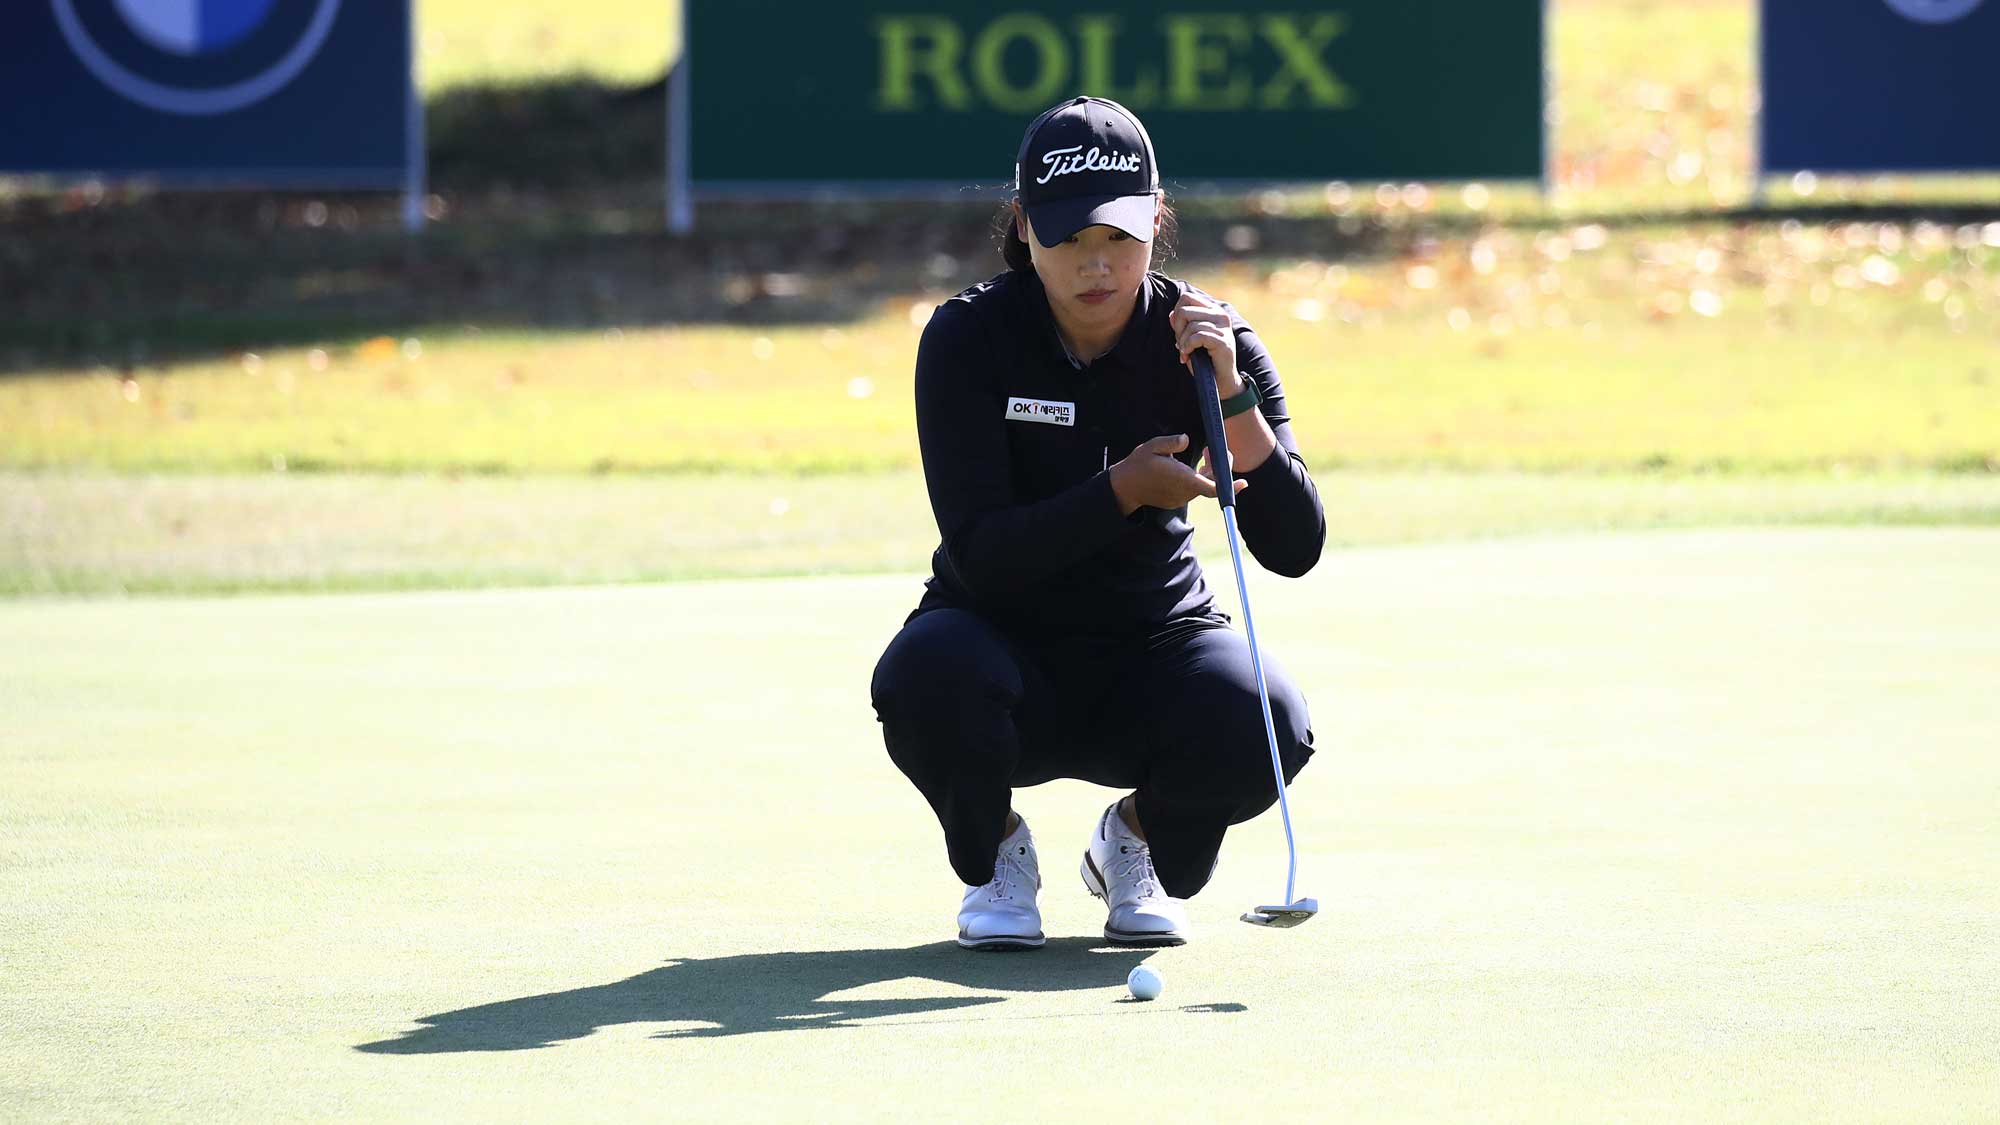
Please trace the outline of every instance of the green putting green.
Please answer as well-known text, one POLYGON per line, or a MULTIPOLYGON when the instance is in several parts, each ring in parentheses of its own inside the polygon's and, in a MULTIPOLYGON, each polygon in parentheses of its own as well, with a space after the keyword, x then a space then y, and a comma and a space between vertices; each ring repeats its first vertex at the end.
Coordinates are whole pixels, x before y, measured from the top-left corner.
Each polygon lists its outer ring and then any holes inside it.
POLYGON ((831 578, 526 591, 0 603, 0 1119, 388 1118, 1191 1119, 1220 1117, 1734 1120, 1982 1119, 2000 1112, 2000 533, 1988 528, 1641 533, 1342 550, 1301 581, 1252 576, 1261 636, 1307 687, 1321 750, 1295 791, 1304 891, 1324 910, 1297 931, 1255 930, 1235 916, 1281 893, 1285 852, 1275 816, 1233 833, 1214 884, 1190 905, 1201 933, 1183 950, 1111 952, 1094 938, 1103 917, 1072 871, 1085 833, 1110 792, 1064 782, 1020 794, 1041 846, 1049 949, 1020 956, 967 955, 949 946, 957 892, 927 810, 883 755, 865 695, 872 662, 918 593, 913 577, 831 578), (1160 1001, 1123 1000, 1124 974, 1143 959, 1165 974, 1160 1001))

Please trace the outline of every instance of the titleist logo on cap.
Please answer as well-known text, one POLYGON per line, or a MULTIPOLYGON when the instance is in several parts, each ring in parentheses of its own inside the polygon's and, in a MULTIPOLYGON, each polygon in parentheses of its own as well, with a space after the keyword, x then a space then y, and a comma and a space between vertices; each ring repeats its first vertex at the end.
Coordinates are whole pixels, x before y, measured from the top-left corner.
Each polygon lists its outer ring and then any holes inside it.
POLYGON ((1091 171, 1133 172, 1142 170, 1141 158, 1137 154, 1103 153, 1095 146, 1084 152, 1081 145, 1050 150, 1040 158, 1049 169, 1034 182, 1044 185, 1059 176, 1091 171))
POLYGON ((1125 108, 1105 99, 1079 97, 1050 108, 1031 124, 1014 159, 1015 186, 1024 213, 1042 247, 1053 248, 1090 226, 1105 226, 1142 241, 1151 241, 1158 217, 1156 191, 1159 185, 1155 152, 1142 126, 1125 108))

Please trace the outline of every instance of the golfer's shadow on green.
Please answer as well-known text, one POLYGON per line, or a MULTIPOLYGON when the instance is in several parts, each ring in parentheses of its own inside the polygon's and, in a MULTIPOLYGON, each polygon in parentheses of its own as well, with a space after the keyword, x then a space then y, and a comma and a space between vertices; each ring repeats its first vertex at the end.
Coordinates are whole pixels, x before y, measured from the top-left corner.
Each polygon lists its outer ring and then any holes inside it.
MULTIPOLYGON (((589 1035, 600 1028, 624 1024, 691 1022, 702 1026, 661 1031, 657 1039, 706 1037, 858 1026, 857 1020, 951 1011, 1002 1003, 1004 995, 943 995, 888 999, 827 999, 834 994, 876 983, 913 978, 998 994, 1120 989, 1129 973, 1151 950, 1109 948, 1095 938, 1051 939, 1041 951, 1011 955, 967 952, 948 941, 908 948, 769 953, 677 961, 618 982, 496 1002, 418 1018, 421 1027, 394 1038, 358 1045, 357 1050, 381 1055, 516 1050, 544 1047, 589 1035)), ((1204 1011, 1242 1011, 1240 1004, 1198 1005, 1204 1011)), ((1113 994, 1106 994, 1106 1013, 1112 1011, 1113 994)))

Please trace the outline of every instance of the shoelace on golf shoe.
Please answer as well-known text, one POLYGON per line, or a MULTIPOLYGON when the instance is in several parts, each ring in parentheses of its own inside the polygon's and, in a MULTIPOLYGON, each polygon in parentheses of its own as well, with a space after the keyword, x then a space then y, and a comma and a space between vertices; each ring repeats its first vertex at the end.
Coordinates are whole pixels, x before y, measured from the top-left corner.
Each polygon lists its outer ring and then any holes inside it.
POLYGON ((1111 875, 1120 879, 1136 876, 1140 901, 1165 896, 1152 863, 1149 847, 1142 845, 1119 844, 1120 859, 1111 864, 1111 875))
POLYGON ((1027 851, 1026 845, 1017 845, 1011 848, 1002 849, 996 858, 994 877, 986 886, 994 889, 987 897, 993 901, 1005 901, 1011 898, 1010 890, 1017 882, 1026 883, 1034 881, 1024 861, 1027 851))

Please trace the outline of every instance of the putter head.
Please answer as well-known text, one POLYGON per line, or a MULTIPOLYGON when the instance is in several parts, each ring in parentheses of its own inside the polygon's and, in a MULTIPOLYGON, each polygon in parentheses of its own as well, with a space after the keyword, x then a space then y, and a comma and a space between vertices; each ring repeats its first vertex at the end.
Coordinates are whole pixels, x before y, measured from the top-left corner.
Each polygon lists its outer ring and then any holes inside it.
POLYGON ((1242 914, 1240 919, 1246 923, 1273 928, 1289 928, 1301 925, 1318 912, 1317 900, 1310 898, 1302 898, 1291 904, 1279 906, 1273 905, 1258 906, 1253 911, 1242 914))

